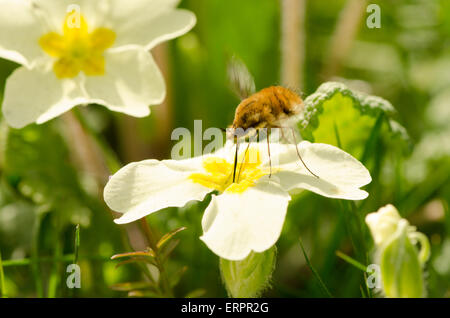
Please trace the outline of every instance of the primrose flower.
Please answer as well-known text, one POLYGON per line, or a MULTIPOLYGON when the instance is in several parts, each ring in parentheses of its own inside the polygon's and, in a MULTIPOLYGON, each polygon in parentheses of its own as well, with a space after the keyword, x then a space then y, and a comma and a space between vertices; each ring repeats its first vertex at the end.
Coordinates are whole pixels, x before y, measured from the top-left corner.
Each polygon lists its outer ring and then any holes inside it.
POLYGON ((376 248, 376 262, 379 263, 383 292, 388 297, 405 297, 409 298, 424 297, 426 293, 423 268, 430 255, 430 245, 428 239, 423 233, 416 231, 415 227, 410 225, 408 221, 400 216, 397 210, 394 206, 389 204, 381 208, 377 212, 369 213, 366 217, 366 222, 373 236, 376 248))
POLYGON ((381 250, 393 240, 397 238, 400 233, 404 233, 412 244, 420 243, 421 247, 421 252, 419 256, 423 264, 429 259, 429 243, 427 237, 422 233, 417 231, 416 227, 411 225, 407 220, 401 217, 394 205, 389 204, 383 207, 382 207, 376 212, 369 213, 366 217, 365 220, 369 228, 375 243, 377 249, 381 250))
MULTIPOLYGON (((327 197, 354 200, 362 200, 369 194, 359 188, 371 182, 370 174, 364 166, 349 154, 333 146, 322 144, 313 144, 303 140, 298 146, 301 156, 311 170, 315 172, 320 178, 312 176, 299 161, 295 145, 270 143, 271 157, 269 158, 266 143, 252 143, 247 151, 241 150, 233 183, 235 146, 229 143, 214 153, 182 160, 148 160, 129 164, 117 172, 110 180, 104 189, 104 198, 110 208, 124 214, 114 221, 119 224, 129 223, 166 207, 181 207, 192 200, 202 200, 208 193, 215 191, 202 219, 203 234, 201 238, 212 251, 224 259, 233 260, 241 260, 248 256, 251 251, 262 252, 273 246, 280 235, 291 196, 288 191, 299 189, 306 189, 327 197)), ((240 149, 246 149, 247 144, 243 143, 240 149)))
POLYGON ((406 220, 401 221, 402 219, 397 209, 393 205, 389 204, 379 209, 377 212, 369 213, 366 217, 366 223, 370 229, 375 243, 377 246, 381 246, 387 241, 396 233, 400 222, 406 222, 409 232, 414 231, 414 227, 409 226, 406 220))
POLYGON ((93 103, 104 105, 111 110, 138 117, 150 115, 149 105, 161 103, 165 96, 165 86, 163 77, 151 55, 147 52, 160 43, 186 33, 195 25, 196 19, 194 14, 189 11, 175 8, 180 0, 4 0, 0 0, 0 57, 22 64, 7 80, 2 110, 5 118, 12 127, 20 128, 34 122, 41 124, 79 105, 93 103))

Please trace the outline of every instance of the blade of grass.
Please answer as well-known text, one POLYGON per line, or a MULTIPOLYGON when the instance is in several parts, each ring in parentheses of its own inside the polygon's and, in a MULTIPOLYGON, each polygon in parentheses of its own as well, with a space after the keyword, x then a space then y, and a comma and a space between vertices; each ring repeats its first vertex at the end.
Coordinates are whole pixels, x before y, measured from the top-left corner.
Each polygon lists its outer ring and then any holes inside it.
POLYGON ((354 201, 348 201, 348 203, 350 210, 356 219, 358 225, 357 230, 357 234, 359 237, 361 247, 362 258, 364 260, 365 264, 369 264, 369 256, 367 251, 366 236, 367 232, 366 234, 367 227, 364 220, 361 215, 354 201))
POLYGON ((341 213, 344 213, 348 234, 350 238, 356 257, 360 262, 364 263, 368 263, 368 256, 366 243, 365 238, 365 224, 361 217, 357 207, 353 201, 339 200, 339 202, 341 209, 341 213))
POLYGON ((342 240, 346 237, 345 224, 345 216, 341 213, 337 214, 338 219, 335 224, 333 232, 329 237, 326 249, 324 253, 324 259, 323 264, 324 264, 321 268, 322 277, 327 280, 327 277, 331 277, 329 276, 332 275, 335 268, 336 258, 335 254, 337 249, 341 246, 342 240))
POLYGON ((339 200, 340 213, 344 215, 346 231, 351 243, 353 249, 358 258, 362 255, 357 235, 356 234, 354 220, 346 207, 346 203, 342 200, 339 200))
MULTIPOLYGON (((47 297, 50 298, 55 298, 58 288, 59 282, 60 284, 61 268, 61 262, 54 261, 52 265, 52 269, 49 280, 48 279, 47 297)), ((54 258, 55 260, 61 257, 63 253, 63 245, 61 240, 58 234, 54 247, 54 258)))
POLYGON ((302 243, 301 239, 299 239, 300 245, 304 256, 308 266, 311 270, 315 277, 318 281, 320 286, 324 292, 328 297, 333 298, 333 297, 329 290, 324 283, 318 273, 312 265, 309 259, 302 243))
POLYGON ((76 264, 78 263, 78 257, 80 242, 80 226, 78 223, 75 229, 74 252, 74 256, 73 263, 76 264))
POLYGON ((363 289, 362 285, 359 285, 360 290, 362 298, 368 298, 366 294, 365 295, 364 287, 363 289))
POLYGON ((31 261, 30 263, 32 272, 34 279, 37 297, 42 298, 44 294, 43 284, 38 260, 39 256, 39 238, 41 218, 42 217, 38 217, 34 226, 31 253, 31 261))
POLYGON ((356 260, 345 254, 339 251, 336 251, 336 255, 351 265, 360 270, 364 272, 366 272, 366 266, 365 266, 356 260))
POLYGON ((337 145, 338 147, 342 149, 342 145, 341 141, 340 136, 336 122, 334 122, 334 129, 337 145))
POLYGON ((371 290, 368 285, 368 281, 367 272, 365 272, 364 275, 364 279, 367 295, 368 298, 373 298, 373 295, 371 290))
MULTIPOLYGON (((74 254, 61 255, 63 256, 58 258, 50 257, 40 257, 35 260, 30 258, 7 260, 3 260, 3 268, 9 267, 20 266, 27 266, 31 265, 34 261, 38 263, 59 262, 67 263, 72 262, 74 258, 74 254)), ((84 260, 101 261, 108 262, 111 260, 109 257, 95 256, 82 256, 81 258, 84 260)))
POLYGON ((0 298, 6 297, 5 276, 4 275, 4 274, 2 258, 1 251, 0 252, 0 298))
MULTIPOLYGON (((362 231, 364 225, 357 211, 356 205, 351 200, 350 204, 346 201, 341 200, 339 201, 342 212, 345 217, 345 222, 350 239, 353 247, 357 255, 362 259, 366 259, 365 254, 366 256, 365 250, 366 250, 364 242, 364 234, 362 231)), ((383 118, 381 114, 377 120, 371 133, 371 137, 369 137, 369 140, 376 139, 375 136, 377 136, 383 118), (376 131, 377 133, 373 132, 376 131)), ((342 147, 339 131, 336 122, 334 122, 334 130, 337 143, 340 148, 342 147)), ((366 147, 365 152, 367 151, 368 143, 366 143, 366 147)))
POLYGON ((380 112, 380 114, 377 118, 368 138, 366 142, 362 156, 360 161, 364 164, 366 164, 372 153, 374 152, 375 148, 376 142, 380 134, 381 129, 384 118, 384 114, 380 112))
POLYGON ((356 260, 345 254, 339 251, 336 251, 336 255, 342 259, 346 262, 358 269, 364 272, 364 284, 366 288, 366 292, 364 292, 364 290, 360 284, 360 287, 361 293, 364 298, 372 298, 372 294, 368 286, 367 285, 367 267, 362 264, 356 260))

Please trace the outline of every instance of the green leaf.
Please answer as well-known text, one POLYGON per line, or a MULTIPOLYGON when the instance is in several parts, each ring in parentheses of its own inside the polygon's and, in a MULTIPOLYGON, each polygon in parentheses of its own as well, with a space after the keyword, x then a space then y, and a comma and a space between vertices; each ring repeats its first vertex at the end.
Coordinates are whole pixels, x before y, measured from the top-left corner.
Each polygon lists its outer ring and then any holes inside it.
POLYGON ((244 298, 259 297, 261 294, 269 285, 272 273, 275 267, 276 255, 276 248, 275 246, 262 253, 258 253, 252 252, 246 259, 239 261, 231 261, 220 258, 220 267, 223 281, 230 297, 239 298, 244 298))
POLYGON ((408 238, 407 229, 408 224, 402 221, 396 234, 382 249, 380 255, 380 262, 381 274, 383 285, 383 289, 387 297, 402 298, 419 298, 425 296, 424 282, 422 270, 422 266, 417 249, 408 238))
POLYGON ((155 285, 150 282, 143 281, 140 281, 136 282, 132 282, 118 283, 111 286, 112 289, 118 291, 124 291, 128 292, 129 291, 142 289, 146 289, 154 287, 154 286, 155 285))
POLYGON ((206 294, 206 290, 199 288, 200 289, 196 289, 190 292, 186 295, 185 294, 185 298, 199 298, 205 295, 206 294))
POLYGON ((151 258, 155 257, 155 253, 149 247, 148 249, 144 251, 140 251, 130 252, 113 255, 111 258, 113 260, 122 258, 127 257, 151 257, 151 258))
POLYGON ((335 132, 339 130, 339 137, 342 148, 357 157, 361 156, 364 150, 365 143, 369 138, 371 132, 378 118, 382 115, 383 121, 382 133, 392 139, 400 140, 405 147, 409 145, 409 137, 404 128, 392 118, 396 113, 396 111, 390 102, 380 97, 354 91, 350 89, 344 84, 336 82, 326 82, 319 87, 316 92, 306 98, 304 102, 305 106, 303 118, 299 121, 298 126, 301 134, 303 138, 312 142, 319 142, 331 144, 338 146, 338 141, 335 132))
POLYGON ((188 268, 187 266, 184 266, 178 270, 173 274, 170 275, 170 287, 173 288, 177 286, 183 276, 186 272, 188 268))
POLYGON ((186 227, 180 227, 182 228, 178 228, 170 232, 165 234, 157 243, 157 247, 158 249, 162 248, 162 246, 175 236, 178 233, 186 229, 186 227))

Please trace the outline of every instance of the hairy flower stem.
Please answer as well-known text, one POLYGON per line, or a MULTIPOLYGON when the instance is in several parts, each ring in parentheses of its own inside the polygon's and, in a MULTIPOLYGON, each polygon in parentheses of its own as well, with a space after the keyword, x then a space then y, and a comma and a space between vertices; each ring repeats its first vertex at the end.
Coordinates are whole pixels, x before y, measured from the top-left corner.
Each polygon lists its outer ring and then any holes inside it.
POLYGON ((344 60, 348 54, 356 38, 361 25, 361 23, 367 4, 367 0, 348 0, 341 12, 333 35, 332 36, 329 51, 328 49, 329 54, 324 68, 322 72, 323 79, 328 79, 338 74, 344 60))
MULTIPOLYGON (((92 130, 81 112, 77 108, 71 112, 67 113, 62 116, 64 123, 65 133, 65 137, 72 153, 75 159, 75 163, 79 165, 84 172, 95 178, 98 186, 98 197, 103 201, 103 189, 110 175, 122 166, 117 158, 106 142, 97 136, 96 132, 92 130)), ((126 233, 122 231, 122 242, 127 249, 132 249, 139 250, 145 248, 145 239, 144 235, 135 224, 130 224, 125 227, 126 233)), ((111 216, 115 217, 115 213, 111 211, 111 216)))
POLYGON ((170 286, 169 280, 167 276, 167 272, 165 270, 157 244, 157 240, 148 222, 147 221, 146 216, 140 219, 143 231, 146 235, 149 244, 151 248, 155 254, 155 259, 156 265, 159 271, 160 277, 159 279, 161 283, 161 288, 164 295, 163 296, 173 297, 173 293, 170 286))
POLYGON ((281 5, 281 28, 282 32, 281 43, 281 80, 282 84, 298 89, 303 89, 303 76, 305 31, 304 25, 305 15, 305 0, 282 0, 281 5))

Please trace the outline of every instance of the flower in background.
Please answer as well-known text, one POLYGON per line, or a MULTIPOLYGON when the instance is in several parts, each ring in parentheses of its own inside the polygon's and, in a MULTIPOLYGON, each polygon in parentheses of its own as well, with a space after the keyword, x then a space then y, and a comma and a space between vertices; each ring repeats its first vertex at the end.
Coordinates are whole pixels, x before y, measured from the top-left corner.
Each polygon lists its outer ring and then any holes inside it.
POLYGON ((406 219, 402 218, 395 207, 389 204, 381 208, 376 212, 368 214, 365 219, 374 239, 377 254, 376 260, 380 265, 381 277, 383 290, 387 297, 425 297, 425 285, 423 275, 423 267, 430 255, 430 247, 428 239, 424 234, 417 231, 415 227, 410 225, 406 219), (415 246, 420 243, 420 250, 415 246))
POLYGON ((13 127, 19 128, 34 122, 41 124, 81 104, 97 103, 105 106, 111 110, 142 118, 150 114, 149 105, 161 103, 165 96, 165 83, 160 71, 148 51, 161 42, 177 37, 187 32, 195 25, 196 19, 194 14, 189 11, 175 8, 179 0, 27 0, 0 0, 0 57, 22 64, 7 80, 2 110, 6 121, 13 127))
MULTIPOLYGON (((230 260, 241 260, 247 257, 252 251, 263 252, 275 244, 280 235, 291 196, 288 193, 293 190, 306 189, 327 197, 354 200, 362 200, 369 194, 359 188, 371 182, 370 173, 360 162, 342 150, 326 144, 314 144, 304 141, 298 145, 302 158, 320 178, 311 175, 300 162, 296 150, 296 145, 271 144, 271 165, 266 143, 256 143, 240 154, 233 183, 235 146, 229 143, 215 153, 183 160, 148 160, 129 164, 116 173, 107 184, 104 191, 104 198, 110 208, 124 214, 115 222, 119 224, 132 222, 161 209, 168 207, 181 207, 191 200, 202 200, 209 192, 216 191, 202 218, 203 234, 201 238, 210 249, 220 257, 230 260)), ((247 145, 243 144, 244 150, 247 145)))

